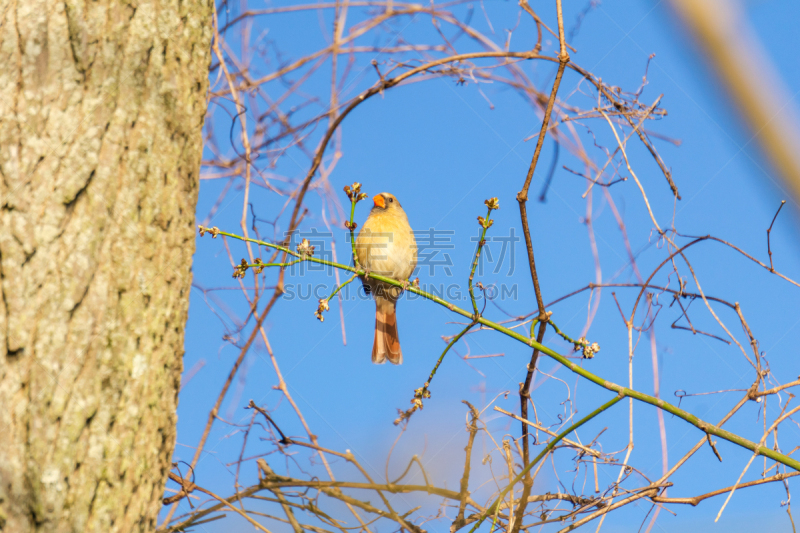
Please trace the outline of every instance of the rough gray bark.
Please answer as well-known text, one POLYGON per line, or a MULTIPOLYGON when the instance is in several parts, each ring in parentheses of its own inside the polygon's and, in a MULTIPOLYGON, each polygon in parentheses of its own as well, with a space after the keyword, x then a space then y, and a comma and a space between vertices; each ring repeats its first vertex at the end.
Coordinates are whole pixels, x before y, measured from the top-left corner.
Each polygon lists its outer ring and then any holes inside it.
POLYGON ((194 246, 194 221, 210 55, 212 0, 115 1, 111 0, 0 0, 0 253, 0 530, 12 532, 43 531, 146 531, 153 530, 175 440, 176 411, 194 246))

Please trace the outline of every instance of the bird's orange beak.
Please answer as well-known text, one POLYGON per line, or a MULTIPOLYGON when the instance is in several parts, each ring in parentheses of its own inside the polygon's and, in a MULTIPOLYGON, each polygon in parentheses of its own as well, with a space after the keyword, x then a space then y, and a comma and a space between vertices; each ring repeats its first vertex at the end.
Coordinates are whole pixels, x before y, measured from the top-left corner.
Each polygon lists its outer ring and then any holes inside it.
POLYGON ((374 205, 381 208, 385 208, 385 201, 384 197, 380 195, 377 195, 373 197, 374 205))

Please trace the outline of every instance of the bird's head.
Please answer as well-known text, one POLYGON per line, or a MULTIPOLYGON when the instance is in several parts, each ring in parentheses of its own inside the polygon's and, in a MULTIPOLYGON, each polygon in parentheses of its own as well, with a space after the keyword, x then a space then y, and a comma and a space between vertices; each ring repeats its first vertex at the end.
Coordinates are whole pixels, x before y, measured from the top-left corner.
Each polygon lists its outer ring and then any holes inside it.
POLYGON ((399 202, 393 194, 383 192, 373 197, 374 204, 373 211, 378 211, 390 213, 397 212, 403 212, 399 202))

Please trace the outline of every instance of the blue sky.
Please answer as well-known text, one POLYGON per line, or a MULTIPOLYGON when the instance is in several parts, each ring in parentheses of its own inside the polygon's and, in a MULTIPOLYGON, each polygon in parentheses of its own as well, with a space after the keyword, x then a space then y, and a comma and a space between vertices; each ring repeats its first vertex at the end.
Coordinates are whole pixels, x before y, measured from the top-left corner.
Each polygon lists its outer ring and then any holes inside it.
MULTIPOLYGON (((742 126, 706 62, 663 1, 607 1, 589 11, 572 41, 572 60, 610 83, 631 91, 640 86, 649 54, 654 54, 641 100, 650 103, 663 93, 661 105, 669 115, 647 126, 662 136, 680 140, 680 146, 657 140, 658 150, 671 171, 684 199, 676 204, 660 171, 642 147, 631 142, 628 156, 650 198, 656 218, 667 226, 672 215, 681 234, 719 236, 767 262, 765 231, 782 199, 789 200, 775 224, 771 240, 776 268, 790 277, 799 278, 798 209, 760 152, 751 132, 742 126)), ((400 199, 414 229, 446 232, 452 277, 441 268, 418 273, 422 283, 465 287, 484 199, 497 196, 501 203, 490 236, 522 235, 515 195, 524 179, 535 143, 523 140, 539 131, 539 119, 517 93, 498 84, 458 86, 448 77, 392 89, 360 106, 343 122, 343 157, 329 179, 334 190, 358 180, 369 195, 389 190, 400 199)), ((401 367, 370 364, 375 304, 354 298, 343 305, 347 345, 343 345, 338 305, 332 305, 324 323, 315 320, 316 299, 280 301, 265 323, 273 350, 293 396, 323 447, 352 451, 376 477, 382 478, 386 456, 399 431, 391 422, 425 380, 444 345, 442 336, 457 333, 456 316, 427 301, 400 301, 397 314, 405 361, 401 367)), ((418 454, 437 483, 457 487, 465 440, 463 399, 482 409, 498 394, 497 406, 518 412, 517 383, 523 380, 529 351, 498 333, 482 331, 456 345, 459 354, 504 356, 464 361, 451 352, 431 385, 432 397, 414 418, 394 451, 390 470, 400 472, 412 454, 418 454)), ((202 365, 180 393, 177 460, 190 461, 211 407, 239 350, 221 339, 231 325, 226 313, 244 319, 248 308, 230 276, 232 271, 222 239, 197 241, 184 366, 187 372, 202 365), (203 293, 198 287, 231 289, 203 293)), ((777 380, 797 379, 796 340, 800 331, 799 290, 721 245, 700 244, 688 254, 706 294, 739 302, 777 380)), ((585 181, 560 167, 582 168, 563 148, 546 203, 535 201, 554 155, 552 140, 547 139, 532 186, 529 207, 537 264, 546 303, 595 281, 595 268, 586 225, 585 181)), ((662 398, 676 402, 674 391, 701 392, 749 387, 753 372, 736 347, 669 327, 681 313, 665 299, 655 330, 662 398)), ((719 522, 713 523, 723 498, 676 508, 677 516, 661 511, 655 531, 716 531, 787 530, 783 486, 773 484, 737 492, 719 522)), ((263 343, 257 341, 219 412, 224 419, 246 424, 251 413, 243 409, 250 399, 268 408, 286 433, 304 435, 282 395, 271 387, 277 382, 263 343)), ((794 68, 800 37, 794 28, 799 6, 789 1, 746 2, 746 14, 798 104, 800 72, 794 68)), ((611 397, 610 393, 578 378, 545 357, 538 367, 555 378, 537 375, 533 397, 541 420, 556 424, 569 385, 571 405, 581 417, 611 397)), ((733 484, 749 458, 748 452, 723 442, 718 445, 723 464, 705 446, 674 478, 670 496, 690 496, 733 484)), ((606 288, 587 338, 603 347, 597 358, 583 363, 586 368, 616 383, 627 383, 627 336, 612 294, 606 288)), ((330 13, 261 16, 252 33, 266 32, 286 57, 295 58, 324 46, 330 13)), ((609 189, 626 222, 641 271, 647 273, 665 257, 635 184, 630 179, 609 189)), ((604 282, 635 282, 615 219, 599 190, 594 189, 592 215, 604 282)), ((235 429, 217 421, 197 470, 201 485, 229 494, 242 441, 235 429)), ((517 288, 516 297, 498 303, 508 314, 521 315, 536 309, 523 245, 520 241, 499 270, 488 264, 480 281, 517 288)), ((656 411, 642 404, 634 406, 636 447, 630 463, 654 477, 662 470, 656 411)), ((579 432, 588 441, 604 426, 603 450, 620 450, 627 441, 627 402, 620 403, 579 432)), ((681 406, 714 423, 740 398, 741 392, 683 398, 681 406)), ((562 330, 578 336, 587 318, 588 292, 553 306, 553 319, 562 330)), ((686 422, 668 416, 666 422, 670 465, 703 436, 686 422)), ((497 40, 518 23, 519 8, 511 1, 485 1, 484 6, 497 40)), ((243 191, 235 182, 210 224, 238 233, 243 191)), ((636 347, 634 388, 653 393, 652 359, 647 336, 636 347)), ((761 422, 755 405, 748 405, 725 427, 757 441, 761 422)), ((642 523, 648 504, 608 516, 603 531, 628 531, 642 523)), ((254 186, 251 197, 258 219, 272 219, 285 200, 254 186)), ((591 105, 591 90, 575 74, 566 74, 559 95, 581 105, 591 105)), ((203 222, 225 185, 224 180, 202 181, 197 216, 203 222)), ((311 191, 302 231, 326 231, 319 196, 311 191)), ((273 172, 298 180, 308 171, 308 160, 290 153, 273 172)), ((517 436, 520 428, 489 408, 484 419, 493 434, 517 436)), ((690 307, 695 328, 725 335, 699 300, 690 307)), ((529 50, 536 40, 532 25, 524 17, 511 40, 511 49, 529 50)), ((554 65, 530 62, 523 68, 539 86, 550 87, 554 65)), ((410 41, 432 32, 429 19, 417 17, 398 29, 410 41)), ((323 271, 287 277, 287 283, 334 286, 332 276, 323 271)), ((730 310, 714 307, 729 329, 746 346, 746 338, 730 310)), ((565 2, 565 25, 571 29, 587 2, 565 2)), ((374 82, 374 72, 367 65, 347 96, 351 97, 374 82)), ((780 437, 784 452, 797 442, 798 426, 789 422, 780 437)), ((543 20, 556 27, 552 2, 531 2, 543 20)), ((347 262, 346 231, 338 224, 334 232, 340 262, 347 262)), ((602 119, 591 123, 600 144, 611 146, 614 141, 602 119)), ((552 471, 542 473, 534 490, 560 490, 552 471)), ((636 291, 615 288, 621 307, 629 312, 636 291)), ((472 23, 486 33, 492 32, 477 3, 472 23)), ((600 485, 612 484, 620 467, 601 468, 600 485)), ((270 447, 252 437, 246 454, 265 453, 270 447)), ((324 88, 331 71, 322 69, 309 88, 324 88)), ((548 332, 544 343, 565 352, 567 344, 548 332)), ((242 244, 229 242, 235 262, 246 255, 242 244)), ((428 531, 447 531, 449 521, 426 523, 428 531)), ((506 315, 489 303, 486 316, 499 321, 506 315)), ((353 478, 356 474, 337 461, 336 475, 353 478)), ((256 479, 252 463, 242 474, 243 485, 256 479)), ((363 223, 369 202, 357 205, 356 220, 363 223)), ((763 466, 757 459, 745 479, 755 479, 763 466)), ((495 259, 501 256, 500 242, 489 243, 495 259)), ((407 496, 397 505, 413 507, 417 499, 407 496)), ((259 229, 268 236, 273 228, 259 221, 259 229)), ((482 436, 482 454, 492 443, 482 436)), ((546 53, 557 44, 545 39, 546 53)), ((211 523, 206 531, 227 530, 211 523)))

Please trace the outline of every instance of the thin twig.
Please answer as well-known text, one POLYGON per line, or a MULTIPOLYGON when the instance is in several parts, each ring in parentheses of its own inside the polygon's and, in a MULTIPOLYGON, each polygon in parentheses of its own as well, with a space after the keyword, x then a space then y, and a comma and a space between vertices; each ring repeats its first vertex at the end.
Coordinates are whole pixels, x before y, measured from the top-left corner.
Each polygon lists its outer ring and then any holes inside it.
POLYGON ((770 264, 769 268, 770 272, 774 272, 774 268, 771 248, 770 241, 770 237, 772 229, 776 219, 782 208, 786 202, 785 200, 782 200, 780 205, 774 216, 770 225, 767 231, 767 240, 768 252, 770 264))

